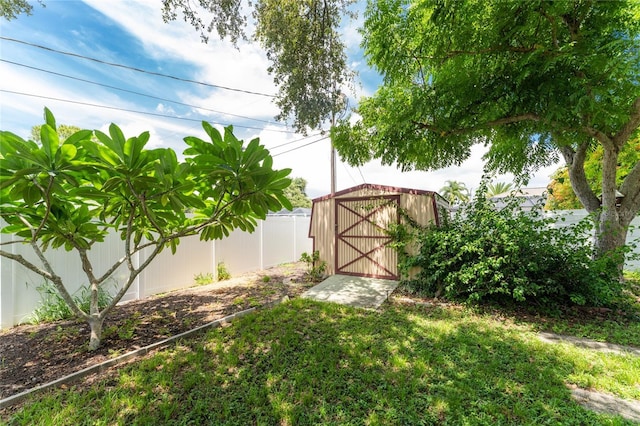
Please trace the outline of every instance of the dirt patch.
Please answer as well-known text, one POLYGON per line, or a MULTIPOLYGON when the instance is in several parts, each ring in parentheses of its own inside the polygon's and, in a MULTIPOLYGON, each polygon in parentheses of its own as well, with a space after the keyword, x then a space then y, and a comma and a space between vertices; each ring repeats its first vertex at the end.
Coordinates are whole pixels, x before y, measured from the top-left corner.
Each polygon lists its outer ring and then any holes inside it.
POLYGON ((295 263, 237 277, 227 281, 172 292, 122 304, 116 307, 105 321, 102 346, 92 353, 87 350, 89 331, 88 324, 76 320, 37 325, 22 325, 0 332, 0 400, 40 384, 44 384, 138 348, 143 347, 251 307, 258 307, 279 300, 285 296, 296 297, 314 284, 305 279, 305 264, 295 263))

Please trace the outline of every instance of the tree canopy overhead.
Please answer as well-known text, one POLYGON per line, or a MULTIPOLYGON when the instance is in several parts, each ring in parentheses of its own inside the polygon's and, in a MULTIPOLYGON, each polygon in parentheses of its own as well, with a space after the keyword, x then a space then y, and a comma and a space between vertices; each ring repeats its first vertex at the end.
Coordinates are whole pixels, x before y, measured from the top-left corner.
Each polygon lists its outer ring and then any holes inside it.
POLYGON ((276 119, 283 121, 290 119, 294 128, 304 133, 309 128, 320 128, 325 120, 330 119, 346 108, 342 88, 352 85, 353 75, 348 66, 344 43, 339 32, 342 16, 352 16, 348 9, 355 0, 256 0, 250 3, 253 8, 252 13, 242 9, 242 0, 197 0, 197 6, 189 0, 162 0, 163 20, 168 21, 175 20, 180 15, 200 33, 202 40, 206 42, 212 32, 235 43, 240 39, 247 38, 245 31, 248 16, 254 19, 255 33, 251 36, 262 45, 271 64, 268 69, 278 87, 278 92, 275 102, 281 110, 276 119), (206 25, 202 15, 208 13, 211 21, 206 25))
POLYGON ((478 142, 489 146, 485 158, 488 170, 525 176, 531 171, 554 162, 561 153, 568 165, 572 185, 586 210, 598 213, 598 248, 601 253, 624 244, 627 226, 640 207, 640 165, 636 164, 617 189, 626 196, 620 208, 615 207, 615 167, 619 153, 637 131, 640 123, 640 3, 631 1, 602 2, 585 0, 563 1, 489 2, 482 0, 452 1, 380 0, 368 4, 363 32, 363 44, 369 63, 384 75, 384 82, 374 95, 361 101, 358 108, 361 119, 354 124, 344 122, 333 131, 334 142, 339 153, 352 164, 360 164, 377 157, 385 163, 397 162, 403 169, 436 169, 460 163, 469 157, 471 147, 478 142), (587 185, 583 168, 585 153, 597 145, 603 146, 602 201, 587 185))

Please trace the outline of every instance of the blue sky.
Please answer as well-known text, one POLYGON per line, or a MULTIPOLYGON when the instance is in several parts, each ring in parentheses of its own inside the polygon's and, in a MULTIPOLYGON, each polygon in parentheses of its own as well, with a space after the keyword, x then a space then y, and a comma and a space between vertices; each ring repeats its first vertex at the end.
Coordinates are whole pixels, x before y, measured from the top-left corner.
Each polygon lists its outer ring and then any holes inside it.
MULTIPOLYGON (((307 191, 312 198, 330 191, 330 142, 313 132, 307 138, 272 118, 279 112, 271 97, 194 84, 60 54, 26 44, 27 43, 176 77, 262 94, 275 94, 277 90, 267 72, 268 62, 261 48, 256 44, 242 43, 237 50, 228 42, 221 42, 212 37, 208 44, 201 43, 199 34, 181 20, 166 24, 162 21, 159 0, 134 1, 118 0, 47 0, 44 8, 35 3, 33 16, 20 15, 15 21, 0 21, 0 36, 23 42, 0 39, 0 122, 0 128, 27 137, 32 126, 41 123, 44 105, 53 110, 59 124, 72 124, 85 128, 105 130, 112 121, 119 125, 128 137, 150 130, 152 146, 168 146, 181 153, 185 146, 181 138, 190 135, 204 137, 199 121, 205 120, 219 126, 233 124, 237 135, 247 140, 257 136, 272 151, 276 168, 293 168, 292 176, 305 178, 308 182, 307 191), (91 84, 79 80, 88 80, 99 84, 91 84), (62 77, 51 72, 76 78, 62 77)), ((375 161, 357 169, 341 163, 337 168, 337 188, 342 189, 365 182, 438 191, 448 179, 462 181, 470 188, 476 187, 482 174, 482 146, 474 147, 471 158, 460 166, 431 172, 403 172, 375 161)), ((344 37, 348 46, 351 64, 360 73, 354 101, 362 95, 374 93, 379 80, 366 66, 359 47, 358 22, 344 24, 344 37)), ((531 180, 529 186, 546 186, 555 166, 541 170, 531 180)), ((497 179, 509 182, 509 175, 497 179)))

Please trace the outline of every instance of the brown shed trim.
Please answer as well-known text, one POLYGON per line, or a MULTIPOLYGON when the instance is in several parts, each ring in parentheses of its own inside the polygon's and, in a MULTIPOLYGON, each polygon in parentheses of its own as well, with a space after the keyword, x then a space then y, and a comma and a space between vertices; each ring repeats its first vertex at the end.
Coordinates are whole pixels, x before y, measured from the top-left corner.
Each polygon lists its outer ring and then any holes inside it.
POLYGON ((433 191, 415 189, 382 185, 364 183, 354 187, 349 188, 339 191, 332 195, 330 194, 313 199, 312 202, 323 201, 364 189, 377 190, 387 192, 394 192, 406 194, 419 195, 432 195, 440 197, 440 195, 433 191))

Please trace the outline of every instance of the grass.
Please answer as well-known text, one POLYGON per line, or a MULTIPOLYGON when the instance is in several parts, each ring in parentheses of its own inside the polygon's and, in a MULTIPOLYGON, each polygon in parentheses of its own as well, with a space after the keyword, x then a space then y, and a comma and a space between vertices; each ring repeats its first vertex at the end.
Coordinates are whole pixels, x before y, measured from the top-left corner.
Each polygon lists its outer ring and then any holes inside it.
POLYGON ((390 306, 379 313, 298 299, 272 309, 250 314, 227 327, 216 329, 201 337, 183 341, 171 348, 120 370, 115 376, 87 387, 53 391, 27 403, 7 421, 12 424, 210 424, 242 425, 251 424, 311 425, 315 424, 380 425, 412 424, 527 425, 554 424, 573 425, 630 424, 620 418, 588 412, 571 400, 569 384, 640 400, 640 358, 594 352, 564 344, 553 345, 540 342, 531 326, 502 320, 464 308, 437 308, 390 306))

